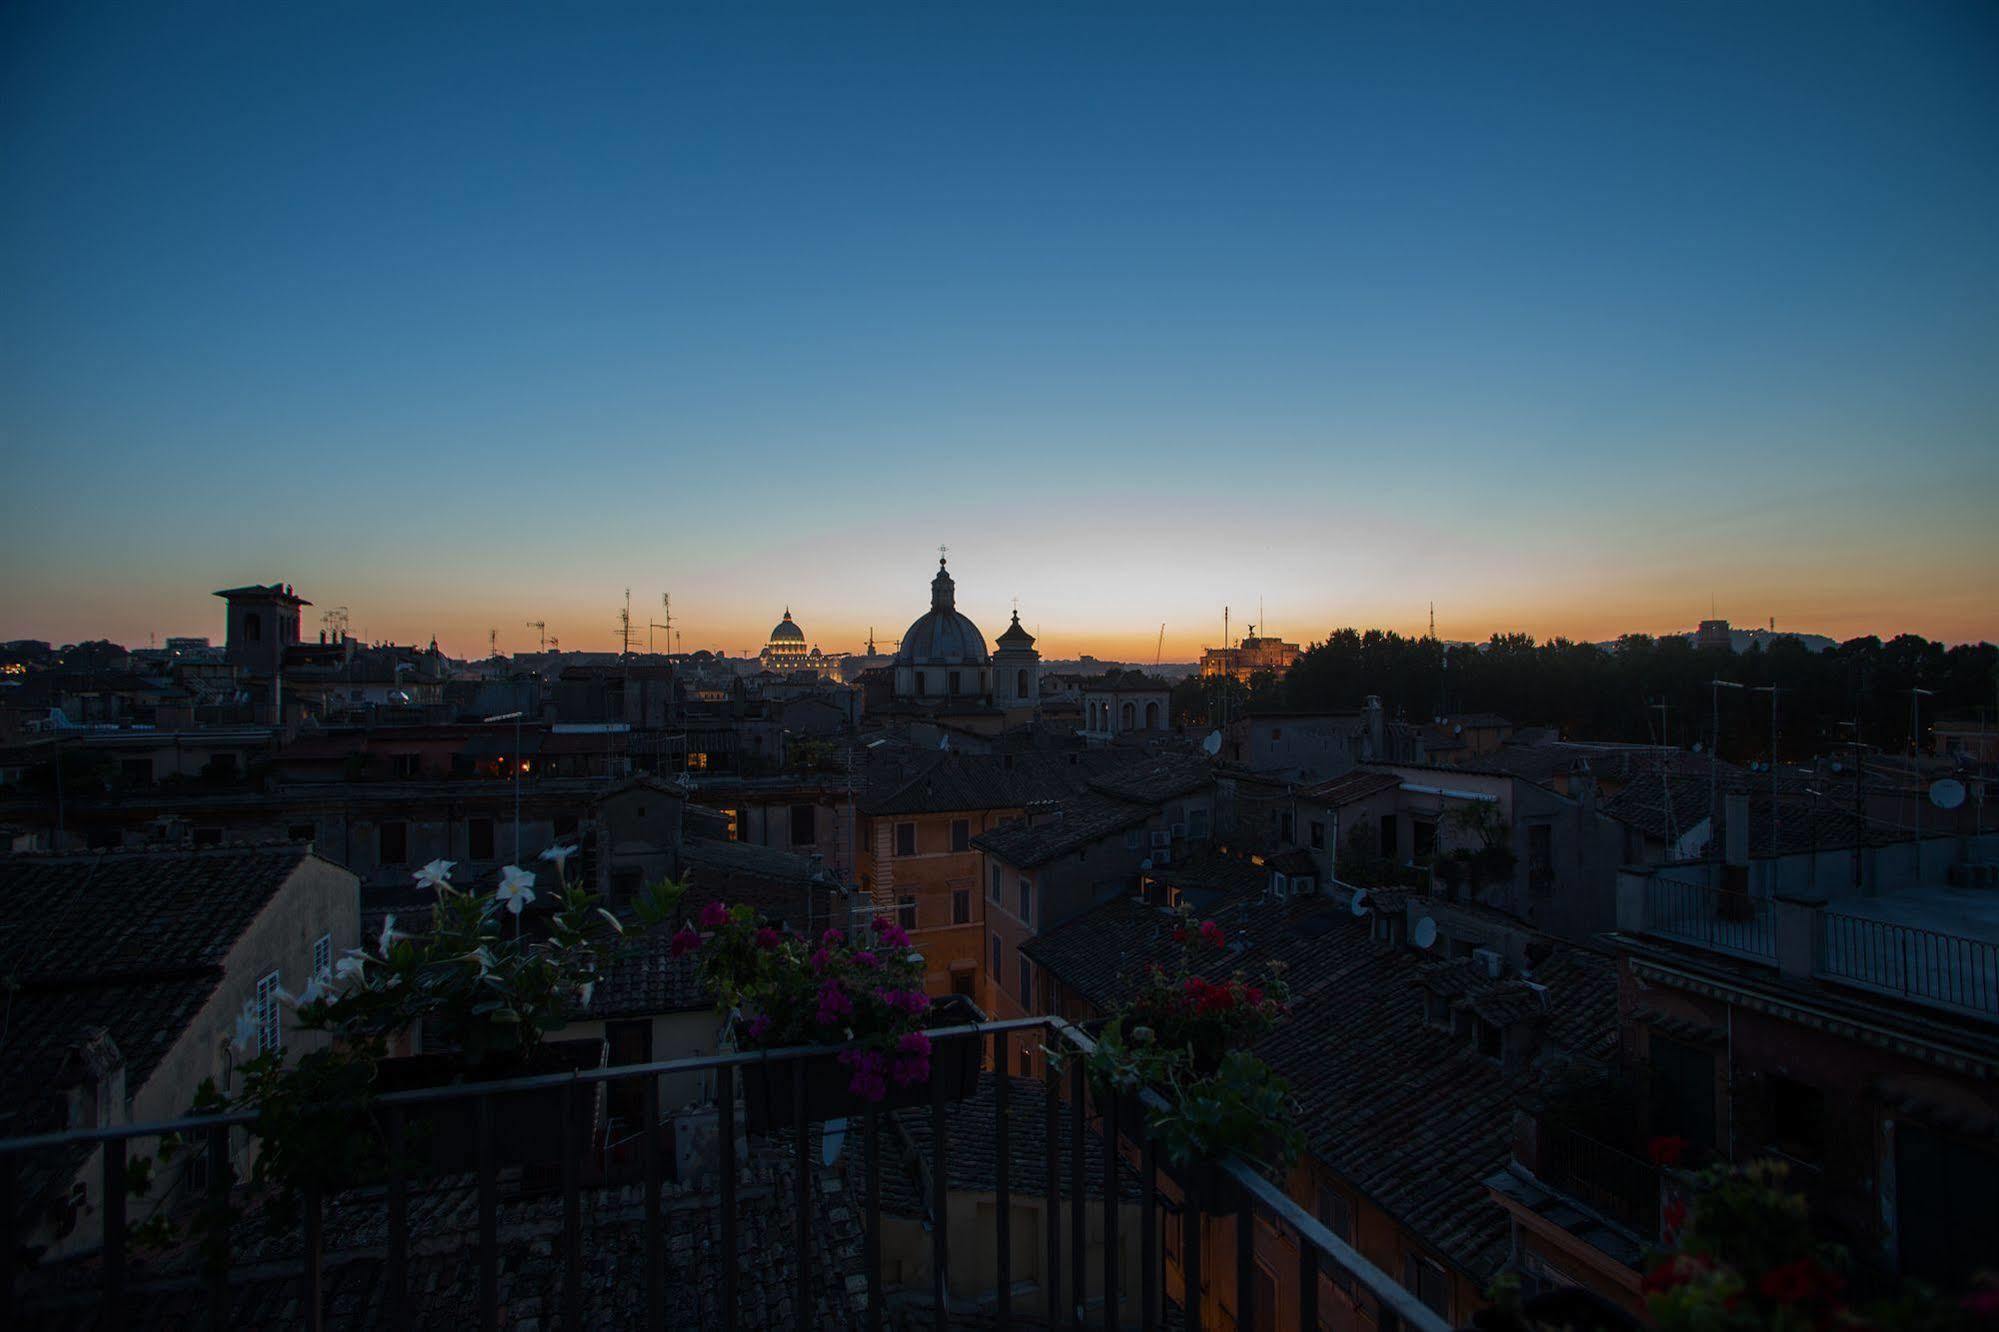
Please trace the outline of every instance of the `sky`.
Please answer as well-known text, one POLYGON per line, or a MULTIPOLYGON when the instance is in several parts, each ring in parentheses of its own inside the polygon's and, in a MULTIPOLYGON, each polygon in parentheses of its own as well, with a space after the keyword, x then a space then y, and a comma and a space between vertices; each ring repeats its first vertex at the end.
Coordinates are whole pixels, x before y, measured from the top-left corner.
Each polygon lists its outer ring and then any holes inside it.
POLYGON ((1804 631, 1999 638, 1999 9, 1987 3, 1093 5, 130 4, 15 0, 0 25, 0 639, 221 635, 219 588, 281 579, 373 640, 428 641, 460 655, 534 647, 538 619, 569 648, 611 648, 627 587, 642 636, 668 591, 684 647, 756 648, 786 607, 827 651, 894 639, 925 608, 938 545, 948 544, 961 608, 996 636, 1015 597, 1046 655, 1185 660, 1250 621, 1297 642, 1373 625, 1472 640, 1500 630, 1588 639, 1689 628, 1706 613, 1804 631))

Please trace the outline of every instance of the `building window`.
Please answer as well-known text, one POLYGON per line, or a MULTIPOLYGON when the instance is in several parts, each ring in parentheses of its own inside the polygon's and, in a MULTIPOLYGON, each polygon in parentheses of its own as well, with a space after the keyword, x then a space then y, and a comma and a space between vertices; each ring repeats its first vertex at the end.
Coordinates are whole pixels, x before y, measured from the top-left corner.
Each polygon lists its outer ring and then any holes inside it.
POLYGON ((1655 1031, 1649 1033, 1651 1135, 1682 1137, 1702 1152, 1713 1148, 1715 1137, 1715 1060, 1711 1051, 1660 1035, 1655 1031))
POLYGON ((1023 1009, 1032 1012, 1032 970, 1030 961, 1022 955, 1018 960, 1018 983, 1019 1001, 1023 1009))
POLYGON ((991 867, 990 873, 989 896, 992 901, 996 903, 1001 902, 1003 873, 1000 866, 996 864, 991 867))
POLYGON ((950 974, 951 994, 969 998, 975 998, 975 977, 972 971, 968 970, 955 970, 950 974))
POLYGON ((399 821, 383 822, 378 828, 378 861, 384 865, 400 865, 406 863, 408 858, 408 844, 407 825, 399 821))
POLYGON ((915 856, 916 852, 916 824, 912 822, 900 822, 895 825, 895 855, 899 857, 915 856))
POLYGON ((281 1010, 279 997, 280 973, 274 969, 259 979, 256 986, 256 1011, 258 1035, 258 1051, 260 1055, 282 1049, 281 1010))
POLYGON ((400 778, 415 778, 421 774, 421 756, 415 753, 399 753, 391 756, 391 767, 393 775, 400 778))
POLYGON ((469 819, 467 826, 467 857, 473 861, 490 860, 495 857, 495 825, 493 820, 488 818, 469 819))
POLYGON ((1028 878, 1022 877, 1018 884, 1019 891, 1018 914, 1023 923, 1032 924, 1032 883, 1028 878))
POLYGON ((1024 669, 1017 670, 1015 696, 1024 700, 1029 694, 1028 672, 1024 669))
POLYGON ((1287 845, 1293 844, 1295 837, 1295 822, 1293 813, 1288 810, 1278 811, 1278 831, 1279 839, 1287 845))
POLYGON ((262 636, 262 625, 261 616, 255 612, 250 612, 245 615, 243 622, 245 640, 251 642, 260 641, 262 636))
POLYGON ((952 912, 953 924, 958 925, 968 924, 971 920, 970 893, 969 889, 955 889, 952 894, 952 912))
POLYGON ((991 936, 991 972, 996 984, 1000 982, 1003 966, 1003 945, 1002 938, 997 932, 991 936))
POLYGON ((1552 825, 1538 824, 1528 828, 1528 870, 1530 890, 1537 896, 1551 896, 1553 889, 1552 825))
POLYGON ((1189 839, 1200 840, 1207 838, 1209 831, 1209 811, 1204 805, 1188 808, 1186 822, 1186 834, 1189 839))
POLYGON ((950 696, 958 696, 961 691, 961 673, 955 670, 947 672, 947 691, 950 696))
POLYGON ((955 853, 961 853, 969 850, 970 828, 970 819, 954 819, 950 826, 950 848, 955 853))
POLYGON ((1448 1031, 1451 1025, 1449 999, 1444 995, 1434 991, 1426 991, 1424 1001, 1424 1019, 1426 1024, 1448 1031))
POLYGON ((330 934, 323 934, 313 943, 312 952, 311 975, 322 979, 330 977, 332 968, 332 940, 330 934))
POLYGON ((790 846, 808 846, 816 843, 816 807, 810 804, 798 804, 790 806, 790 846))
POLYGON ((1433 820, 1418 820, 1412 821, 1412 858, 1418 863, 1425 863, 1435 852, 1437 825, 1433 820))
POLYGON ((1311 820, 1308 828, 1310 848, 1316 851, 1325 849, 1326 842, 1324 821, 1318 820, 1311 820))
POLYGON ((1405 1254, 1402 1285, 1440 1317, 1448 1318, 1448 1285, 1446 1275, 1441 1265, 1413 1253, 1405 1254))
POLYGON ((905 932, 915 930, 918 924, 917 899, 913 896, 903 896, 898 899, 898 923, 905 932))
POLYGON ((1824 1095, 1818 1088, 1782 1075, 1770 1075, 1769 1080, 1771 1136, 1771 1145, 1792 1158, 1809 1163, 1821 1162, 1824 1154, 1824 1095))

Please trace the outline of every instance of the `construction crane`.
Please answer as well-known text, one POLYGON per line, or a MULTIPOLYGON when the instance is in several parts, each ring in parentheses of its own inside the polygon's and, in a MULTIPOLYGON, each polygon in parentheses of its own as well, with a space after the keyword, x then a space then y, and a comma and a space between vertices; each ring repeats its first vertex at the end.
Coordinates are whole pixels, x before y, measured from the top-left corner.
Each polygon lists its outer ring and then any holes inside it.
POLYGON ((538 632, 540 650, 546 652, 548 644, 547 626, 545 621, 541 620, 525 622, 525 627, 535 628, 538 632))
POLYGON ((1163 640, 1165 625, 1162 621, 1155 650, 1154 666, 1155 670, 1159 667, 1163 653, 1163 640))

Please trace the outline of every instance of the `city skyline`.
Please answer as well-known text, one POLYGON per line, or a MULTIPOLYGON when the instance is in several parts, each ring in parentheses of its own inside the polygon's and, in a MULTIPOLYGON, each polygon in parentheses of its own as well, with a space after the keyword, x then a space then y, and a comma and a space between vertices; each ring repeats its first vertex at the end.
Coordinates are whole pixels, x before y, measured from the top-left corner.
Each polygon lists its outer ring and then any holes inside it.
POLYGON ((1690 627, 1711 600, 1738 623, 1965 640, 1998 638, 1999 238, 1999 26, 1990 7, 1679 6, 1607 21, 1578 5, 1213 14, 1029 7, 994 14, 495 13, 440 5, 313 13, 13 6, 0 22, 0 445, 11 474, 0 508, 0 635, 62 638, 214 631, 211 589, 276 576, 351 607, 364 630, 475 652, 544 618, 573 646, 610 646, 621 589, 670 590, 703 644, 751 647, 789 601, 825 647, 893 636, 922 608, 928 548, 953 545, 967 609, 992 634, 1016 595, 1051 649, 1149 660, 1160 622, 1181 661, 1264 598, 1274 628, 1302 642, 1345 624, 1420 629, 1433 600, 1446 637, 1513 630, 1586 639, 1690 627))

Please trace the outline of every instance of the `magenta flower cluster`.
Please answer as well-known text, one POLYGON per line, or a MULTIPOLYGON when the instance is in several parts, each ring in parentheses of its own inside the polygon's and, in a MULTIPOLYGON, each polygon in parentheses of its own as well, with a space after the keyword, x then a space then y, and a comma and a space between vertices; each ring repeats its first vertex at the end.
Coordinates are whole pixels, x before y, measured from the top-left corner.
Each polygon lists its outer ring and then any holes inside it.
POLYGON ((889 988, 877 988, 873 993, 877 1001, 892 1010, 905 1012, 913 1016, 919 1016, 928 1010, 932 999, 922 990, 896 990, 889 988))
POLYGON ((891 1080, 899 1089, 925 1084, 930 1076, 932 1047, 928 1036, 920 1032, 910 1032, 902 1036, 892 1054, 874 1050, 847 1050, 840 1055, 840 1062, 850 1069, 849 1093, 872 1103, 884 1100, 891 1080))
POLYGON ((852 1000, 834 979, 821 984, 818 994, 818 1009, 815 1020, 821 1025, 836 1025, 844 1019, 852 1016, 854 1009, 852 1000))
POLYGON ((699 923, 702 928, 712 930, 726 924, 729 918, 728 908, 721 901, 711 901, 702 908, 699 914, 699 923))
POLYGON ((878 940, 883 947, 896 948, 907 948, 910 943, 909 934, 887 916, 877 916, 874 920, 874 927, 878 940))

